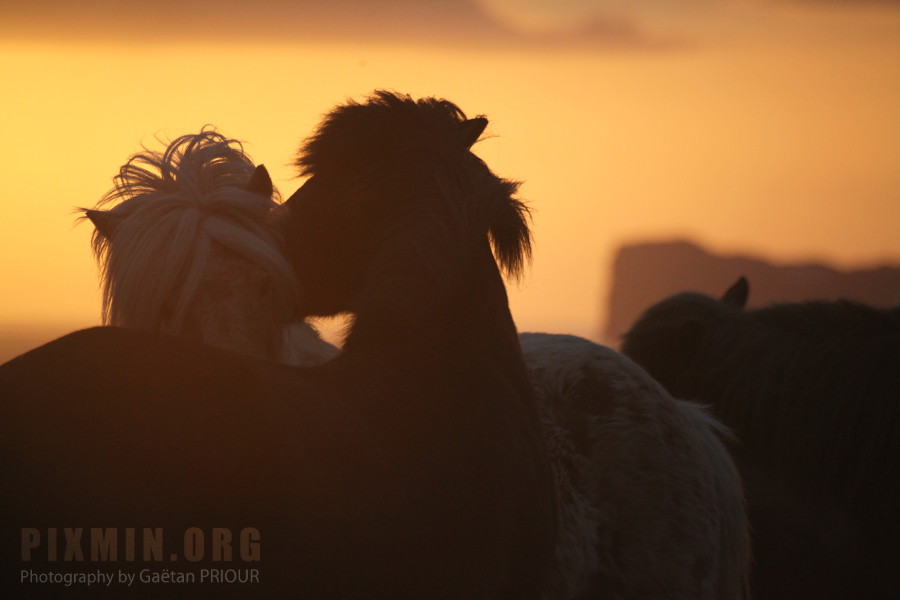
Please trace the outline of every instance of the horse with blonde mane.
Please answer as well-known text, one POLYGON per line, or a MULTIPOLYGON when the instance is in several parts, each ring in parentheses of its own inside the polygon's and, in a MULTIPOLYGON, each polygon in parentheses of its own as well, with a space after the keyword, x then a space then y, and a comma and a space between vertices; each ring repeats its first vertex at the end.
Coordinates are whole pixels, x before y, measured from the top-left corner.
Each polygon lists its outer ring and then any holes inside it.
POLYGON ((162 152, 146 150, 131 157, 115 177, 115 185, 95 208, 84 212, 96 227, 91 243, 101 268, 104 324, 194 337, 214 346, 288 364, 316 364, 333 357, 338 350, 323 341, 309 324, 294 317, 300 288, 281 248, 283 233, 278 224, 278 195, 264 166, 255 167, 239 141, 227 138, 209 127, 197 134, 180 136, 162 152))

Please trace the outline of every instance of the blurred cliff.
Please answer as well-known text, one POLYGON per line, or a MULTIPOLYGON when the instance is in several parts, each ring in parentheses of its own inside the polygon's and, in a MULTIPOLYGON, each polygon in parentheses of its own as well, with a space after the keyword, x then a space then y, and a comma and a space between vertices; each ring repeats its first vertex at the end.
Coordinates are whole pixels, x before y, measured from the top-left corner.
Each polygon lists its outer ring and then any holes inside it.
POLYGON ((840 270, 824 264, 775 264, 757 257, 717 255, 689 241, 666 241, 626 245, 618 250, 614 262, 606 328, 602 335, 609 343, 618 345, 622 336, 645 309, 666 297, 684 291, 695 291, 718 297, 742 275, 750 281, 749 307, 765 306, 775 302, 793 302, 846 299, 881 307, 900 306, 900 265, 885 265, 850 271, 840 270))

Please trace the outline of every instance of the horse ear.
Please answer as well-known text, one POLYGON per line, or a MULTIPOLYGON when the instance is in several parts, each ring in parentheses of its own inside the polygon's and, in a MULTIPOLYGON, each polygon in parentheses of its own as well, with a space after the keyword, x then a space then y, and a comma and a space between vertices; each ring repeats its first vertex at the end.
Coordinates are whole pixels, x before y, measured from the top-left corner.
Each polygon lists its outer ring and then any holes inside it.
POLYGON ((466 148, 471 148, 482 134, 488 124, 488 120, 483 117, 476 117, 462 122, 460 125, 464 144, 466 148))
POLYGON ((721 299, 722 303, 741 309, 745 308, 749 294, 749 284, 746 278, 742 276, 727 290, 721 299))
POLYGON ((98 233, 107 239, 111 239, 115 231, 122 219, 120 216, 116 215, 110 211, 103 211, 89 209, 85 211, 85 215, 94 225, 98 233))
POLYGON ((264 165, 258 165, 255 169, 249 181, 245 187, 246 190, 257 194, 270 199, 274 190, 273 184, 270 175, 264 165))

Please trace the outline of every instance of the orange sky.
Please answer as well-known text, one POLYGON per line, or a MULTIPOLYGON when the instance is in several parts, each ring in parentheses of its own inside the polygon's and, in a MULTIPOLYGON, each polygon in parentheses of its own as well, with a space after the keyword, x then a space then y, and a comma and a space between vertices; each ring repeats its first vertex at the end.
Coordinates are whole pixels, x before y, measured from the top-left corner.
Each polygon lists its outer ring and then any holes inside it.
MULTIPOLYGON (((900 10, 875 7, 860 11, 813 7, 816 3, 690 0, 688 10, 673 14, 664 1, 619 2, 482 0, 483 4, 465 3, 454 19, 440 13, 432 42, 422 35, 421 24, 448 4, 432 1, 386 35, 344 36, 329 14, 311 14, 302 40, 292 39, 283 23, 271 38, 211 36, 187 44, 178 36, 117 38, 39 35, 62 22, 45 11, 20 15, 19 27, 7 18, 0 44, 0 78, 3 82, 0 159, 5 175, 0 187, 3 218, 0 222, 0 332, 47 322, 65 329, 98 321, 97 275, 89 249, 89 226, 74 227, 73 207, 93 205, 108 188, 120 163, 159 133, 169 138, 212 124, 245 141, 255 160, 266 163, 284 194, 297 186, 287 165, 301 139, 333 104, 378 88, 450 98, 469 113, 489 116, 489 138, 475 148, 499 174, 526 181, 521 192, 535 210, 536 256, 529 276, 512 294, 512 307, 520 328, 570 332, 598 339, 613 251, 623 242, 688 235, 715 250, 745 251, 780 260, 821 259, 845 266, 900 260, 900 10), (420 27, 416 36, 403 37, 404 26, 420 27)), ((275 1, 251 31, 279 20, 275 1)), ((352 12, 353 2, 340 0, 334 10, 352 12)))

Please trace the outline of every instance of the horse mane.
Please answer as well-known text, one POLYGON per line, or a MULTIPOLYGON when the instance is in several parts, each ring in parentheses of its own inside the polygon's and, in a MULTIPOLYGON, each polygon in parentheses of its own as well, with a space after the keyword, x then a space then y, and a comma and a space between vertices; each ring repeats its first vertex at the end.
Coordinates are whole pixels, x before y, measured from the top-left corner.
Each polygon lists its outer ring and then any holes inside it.
MULTIPOLYGON (((848 301, 775 305, 743 313, 735 332, 721 331, 721 339, 714 339, 707 358, 718 349, 724 354, 721 370, 737 373, 729 410, 757 401, 761 414, 782 416, 793 436, 777 435, 765 456, 766 460, 805 453, 809 462, 799 465, 799 473, 806 479, 805 469, 815 470, 815 477, 829 484, 837 497, 856 506, 876 507, 876 514, 895 515, 879 525, 900 533, 900 521, 895 510, 900 500, 900 483, 896 476, 900 468, 900 311, 883 310, 848 301), (765 385, 758 397, 751 395, 754 360, 765 385), (733 333, 741 334, 743 341, 730 354, 724 348, 737 341, 733 333)), ((744 413, 744 438, 767 436, 773 424, 744 413)))
MULTIPOLYGON (((894 448, 891 453, 900 468, 900 405, 898 398, 900 379, 893 373, 900 362, 900 314, 846 301, 781 304, 743 312, 732 326, 713 331, 705 357, 710 358, 717 352, 722 353, 722 370, 740 374, 746 381, 757 368, 768 378, 767 388, 774 392, 756 400, 780 404, 782 411, 807 402, 814 403, 813 421, 806 424, 809 432, 822 431, 822 446, 832 452, 849 452, 863 445, 892 443, 894 448), (825 431, 847 428, 868 431, 867 440, 851 436, 827 436, 825 431), (856 424, 849 424, 867 416, 873 420, 856 424), (809 390, 816 390, 813 398, 809 390)), ((755 422, 755 426, 765 428, 765 423, 755 422)))
POLYGON ((290 321, 299 291, 293 271, 281 252, 281 233, 274 216, 279 205, 271 195, 263 195, 247 188, 256 168, 239 141, 225 137, 207 125, 199 134, 184 135, 172 141, 163 153, 147 149, 132 156, 114 179, 115 185, 98 203, 98 207, 115 205, 104 214, 115 221, 115 231, 112 235, 98 227, 92 238, 92 247, 101 269, 104 323, 175 333, 180 332, 209 265, 211 252, 223 250, 234 258, 255 264, 268 275, 274 300, 274 309, 281 322, 290 321))
MULTIPOLYGON (((375 92, 362 103, 350 100, 329 112, 314 133, 301 147, 294 162, 302 175, 328 180, 333 189, 363 202, 372 203, 387 199, 399 203, 415 203, 425 190, 464 201, 459 209, 465 212, 463 222, 483 227, 489 237, 496 257, 505 273, 512 278, 520 277, 531 256, 532 238, 528 224, 529 208, 515 196, 520 183, 498 177, 477 157, 468 150, 476 142, 487 123, 483 115, 469 120, 463 111, 450 101, 434 98, 414 99, 407 95, 380 90, 375 92)), ((384 213, 395 214, 390 207, 383 206, 384 213)))

